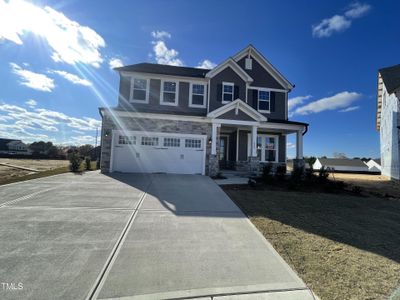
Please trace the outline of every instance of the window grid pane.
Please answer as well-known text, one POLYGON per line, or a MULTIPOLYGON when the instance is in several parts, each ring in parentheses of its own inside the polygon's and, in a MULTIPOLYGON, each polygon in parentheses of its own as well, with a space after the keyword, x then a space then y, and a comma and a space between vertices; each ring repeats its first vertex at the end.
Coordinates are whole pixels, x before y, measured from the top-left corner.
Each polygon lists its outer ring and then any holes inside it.
POLYGON ((233 97, 234 97, 233 93, 234 89, 234 86, 230 84, 223 84, 222 101, 226 102, 230 102, 233 101, 233 97))
POLYGON ((134 144, 135 146, 136 142, 136 136, 131 136, 119 135, 118 145, 119 144, 134 144))
POLYGON ((185 139, 185 147, 188 148, 201 148, 201 140, 199 139, 185 139))
POLYGON ((158 137, 142 137, 141 140, 141 145, 150 146, 158 146, 158 137))
POLYGON ((178 138, 164 138, 164 147, 180 147, 180 139, 178 138))
POLYGON ((164 82, 164 92, 170 92, 175 93, 176 91, 176 83, 174 82, 164 82))
POLYGON ((204 85, 197 84, 193 84, 192 89, 192 93, 196 95, 204 95, 204 85))

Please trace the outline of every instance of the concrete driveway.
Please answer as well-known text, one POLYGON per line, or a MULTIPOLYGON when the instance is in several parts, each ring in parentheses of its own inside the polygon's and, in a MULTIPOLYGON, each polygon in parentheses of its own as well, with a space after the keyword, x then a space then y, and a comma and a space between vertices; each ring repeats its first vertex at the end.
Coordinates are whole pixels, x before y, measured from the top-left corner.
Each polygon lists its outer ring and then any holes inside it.
POLYGON ((117 174, 110 176, 92 172, 84 175, 66 174, 0 187, 0 299, 106 299, 115 298, 138 299, 159 299, 203 297, 217 299, 314 299, 304 284, 222 190, 209 177, 192 175, 136 174, 117 174))

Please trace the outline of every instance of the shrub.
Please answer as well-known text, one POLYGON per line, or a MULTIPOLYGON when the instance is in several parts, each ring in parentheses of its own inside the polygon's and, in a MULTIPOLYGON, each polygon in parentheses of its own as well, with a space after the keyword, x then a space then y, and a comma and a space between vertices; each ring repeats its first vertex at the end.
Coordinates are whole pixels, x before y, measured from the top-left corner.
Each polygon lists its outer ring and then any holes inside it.
POLYGON ((73 172, 78 172, 80 168, 82 161, 82 160, 80 156, 77 152, 73 152, 69 154, 70 170, 73 172))
POLYGON ((272 173, 272 164, 267 164, 263 166, 262 175, 262 181, 263 179, 264 183, 266 183, 270 182, 272 178, 271 171, 272 173))
POLYGON ((285 179, 286 173, 287 172, 286 167, 285 165, 281 165, 277 166, 275 174, 276 179, 282 181, 285 179))
POLYGON ((255 180, 251 178, 249 178, 248 181, 248 185, 253 188, 256 187, 256 180, 255 180))
POLYGON ((297 182, 301 181, 303 178, 304 172, 304 168, 294 168, 291 174, 291 180, 297 182))
POLYGON ((324 167, 323 165, 319 170, 318 175, 319 180, 322 182, 326 182, 329 176, 329 169, 324 167))
POLYGON ((85 157, 85 166, 86 170, 90 171, 92 169, 91 166, 91 161, 90 157, 85 157))
POLYGON ((312 164, 310 164, 309 168, 305 170, 305 179, 310 182, 311 182, 312 180, 313 182, 316 177, 315 173, 314 175, 314 170, 312 164))

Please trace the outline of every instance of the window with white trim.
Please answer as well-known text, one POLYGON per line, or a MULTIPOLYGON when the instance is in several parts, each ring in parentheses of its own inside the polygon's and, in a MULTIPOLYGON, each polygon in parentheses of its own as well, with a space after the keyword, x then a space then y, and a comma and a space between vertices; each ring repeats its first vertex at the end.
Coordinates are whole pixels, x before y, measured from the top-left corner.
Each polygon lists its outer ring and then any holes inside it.
POLYGON ((129 136, 123 135, 119 135, 118 144, 131 144, 135 145, 136 143, 136 136, 129 136))
POLYGON ((188 148, 201 148, 201 139, 185 139, 185 147, 188 148))
POLYGON ((161 101, 160 103, 164 105, 172 105, 176 106, 178 103, 178 82, 172 81, 162 81, 161 92, 161 101))
POLYGON ((131 94, 131 99, 129 99, 133 102, 144 103, 148 103, 148 80, 143 78, 132 78, 131 89, 132 87, 131 94))
POLYGON ((190 99, 189 106, 194 107, 202 107, 202 108, 206 107, 205 94, 205 89, 206 91, 205 84, 195 83, 191 83, 190 88, 190 99))
MULTIPOLYGON (((262 162, 278 162, 278 136, 274 136, 262 134, 258 134, 257 137, 257 145, 256 143, 257 151, 257 156, 260 160, 262 162)), ((248 137, 248 155, 250 155, 251 151, 251 134, 249 134, 248 137)))
POLYGON ((141 139, 141 145, 148 146, 158 146, 158 137, 147 137, 143 136, 141 139))
POLYGON ((180 139, 178 138, 164 138, 163 146, 166 147, 180 147, 180 139))
POLYGON ((234 83, 228 82, 223 82, 222 87, 222 103, 228 103, 233 101, 234 95, 234 83))
POLYGON ((258 111, 263 112, 270 112, 270 91, 266 90, 258 90, 258 111))

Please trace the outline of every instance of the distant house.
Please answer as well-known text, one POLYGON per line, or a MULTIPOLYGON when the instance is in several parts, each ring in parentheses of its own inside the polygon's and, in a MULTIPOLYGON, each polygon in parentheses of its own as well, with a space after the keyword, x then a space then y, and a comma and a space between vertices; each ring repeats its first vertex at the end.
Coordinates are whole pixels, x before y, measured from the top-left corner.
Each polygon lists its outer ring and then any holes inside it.
POLYGON ((314 170, 318 170, 322 168, 323 167, 333 169, 334 171, 341 172, 369 172, 369 169, 367 165, 360 159, 351 159, 331 158, 317 158, 314 164, 313 163, 313 168, 314 170))
POLYGON ((15 154, 30 155, 31 153, 27 145, 20 140, 0 138, 0 154, 15 155, 15 154))
POLYGON ((400 64, 391 67, 383 68, 378 71, 377 111, 376 120, 376 127, 380 134, 380 142, 381 166, 382 174, 394 179, 400 179, 400 167, 399 150, 400 146, 399 131, 400 122, 399 118, 400 104, 400 64))
POLYGON ((369 161, 365 162, 368 167, 370 172, 381 172, 381 160, 379 159, 370 159, 369 161))

